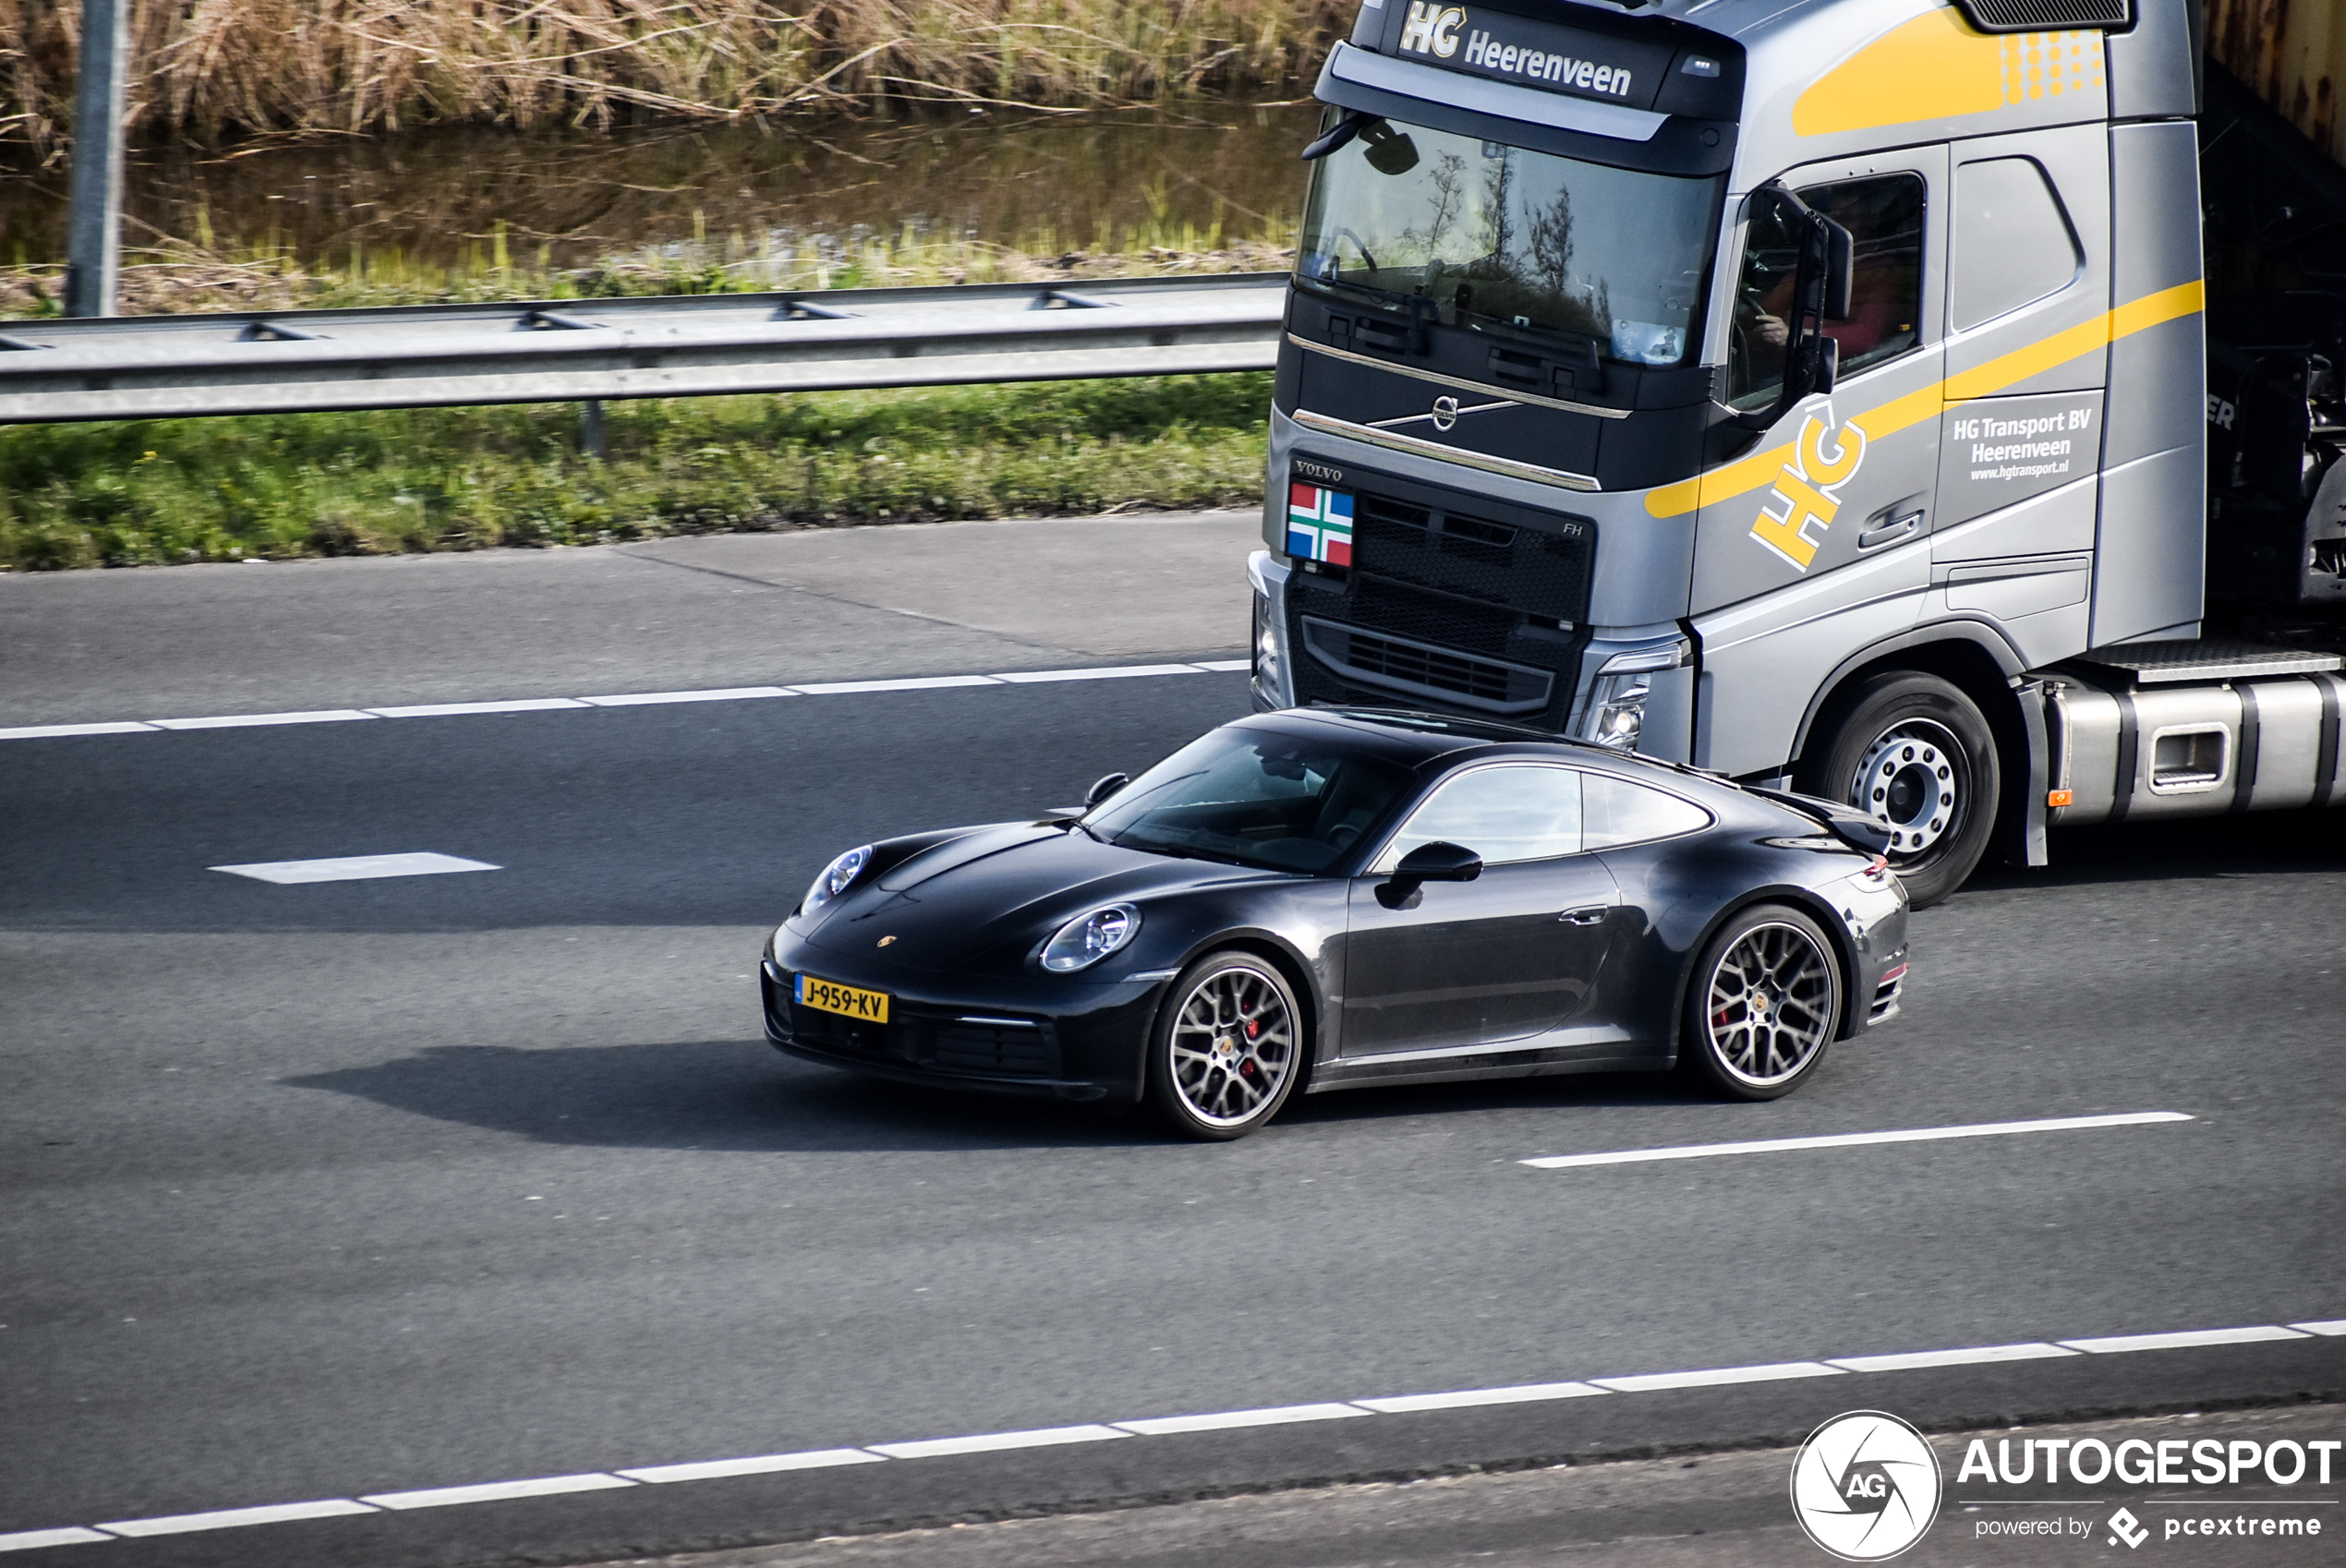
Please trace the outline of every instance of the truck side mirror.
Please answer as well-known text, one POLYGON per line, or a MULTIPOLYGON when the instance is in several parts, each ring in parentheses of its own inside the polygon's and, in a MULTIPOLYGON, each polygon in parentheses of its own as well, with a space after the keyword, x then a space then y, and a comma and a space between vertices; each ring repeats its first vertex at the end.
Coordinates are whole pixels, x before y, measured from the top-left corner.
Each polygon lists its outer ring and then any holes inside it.
POLYGON ((1766 428, 1808 396, 1832 391, 1837 381, 1839 343, 1823 332, 1826 320, 1845 319, 1850 312, 1854 268, 1854 242, 1848 229, 1810 207, 1782 183, 1771 182, 1754 192, 1753 200, 1774 203, 1786 228, 1799 236, 1799 252, 1787 329, 1784 383, 1775 404, 1763 413, 1743 416, 1747 428, 1766 428))

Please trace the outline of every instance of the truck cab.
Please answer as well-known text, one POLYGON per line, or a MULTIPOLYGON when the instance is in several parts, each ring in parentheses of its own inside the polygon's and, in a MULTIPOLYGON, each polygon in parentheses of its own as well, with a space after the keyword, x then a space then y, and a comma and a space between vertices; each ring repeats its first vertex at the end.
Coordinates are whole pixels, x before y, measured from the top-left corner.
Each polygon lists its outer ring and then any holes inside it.
POLYGON ((1375 704, 1481 714, 1862 806, 1891 826, 1892 857, 1919 904, 1952 892, 2000 836, 2017 859, 2042 862, 2047 824, 2147 811, 2325 803, 2336 791, 2340 657, 2326 647, 2207 638, 2209 385, 2202 252, 2197 18, 2183 0, 1371 0, 1318 78, 1322 116, 1275 385, 1264 549, 1252 558, 1256 705, 1375 704), (2272 766, 2241 789, 2268 739, 2272 766))

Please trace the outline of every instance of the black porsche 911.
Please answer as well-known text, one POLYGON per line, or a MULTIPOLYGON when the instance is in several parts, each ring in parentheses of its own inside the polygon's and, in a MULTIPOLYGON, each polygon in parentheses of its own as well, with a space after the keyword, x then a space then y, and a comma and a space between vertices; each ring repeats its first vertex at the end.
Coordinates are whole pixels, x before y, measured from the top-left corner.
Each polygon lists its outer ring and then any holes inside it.
POLYGON ((769 1041, 807 1060, 924 1083, 1152 1104, 1176 1130, 1201 1139, 1240 1138, 1271 1119, 1293 1094, 1366 1085, 1677 1066, 1727 1096, 1758 1101, 1784 1095, 1816 1069, 1828 1046, 1893 1017, 1906 968, 1906 896, 1878 850, 1885 829, 1845 807, 1740 786, 1682 767, 1475 720, 1377 710, 1300 709, 1254 716, 1213 730, 1139 776, 1102 778, 1082 813, 889 838, 839 855, 773 935, 761 970, 769 1041))

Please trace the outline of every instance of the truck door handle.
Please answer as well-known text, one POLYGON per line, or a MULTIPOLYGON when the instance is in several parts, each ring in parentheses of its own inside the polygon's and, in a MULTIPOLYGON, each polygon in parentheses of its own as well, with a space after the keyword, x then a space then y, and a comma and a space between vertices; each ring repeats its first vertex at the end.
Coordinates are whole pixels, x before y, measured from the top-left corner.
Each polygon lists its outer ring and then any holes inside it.
POLYGON ((1577 925, 1589 926, 1602 923, 1608 915, 1610 906, 1599 905, 1580 908, 1566 911, 1559 916, 1561 922, 1577 925))
POLYGON ((1902 538, 1915 532, 1922 522, 1925 514, 1920 510, 1893 519, 1877 528, 1861 533, 1857 540, 1857 549, 1862 551, 1902 538))

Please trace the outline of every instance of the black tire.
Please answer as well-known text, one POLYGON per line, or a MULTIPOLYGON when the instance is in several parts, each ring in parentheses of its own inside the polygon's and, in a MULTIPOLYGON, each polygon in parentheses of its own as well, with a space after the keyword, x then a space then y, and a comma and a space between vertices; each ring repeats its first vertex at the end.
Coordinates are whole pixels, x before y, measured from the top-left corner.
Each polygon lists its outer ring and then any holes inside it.
POLYGON ((1731 1099, 1772 1101, 1789 1093, 1817 1069, 1840 1025, 1846 985, 1837 950, 1814 920, 1796 908, 1762 903, 1735 912, 1706 944, 1692 972, 1682 1013, 1679 1068, 1697 1082, 1731 1099))
POLYGON ((1150 1036, 1146 1067, 1149 1101, 1160 1119, 1179 1135, 1201 1140, 1229 1140, 1248 1135, 1272 1119, 1284 1105, 1302 1074, 1310 1046, 1302 1012, 1288 982, 1274 964, 1250 951, 1226 950, 1207 955, 1188 967, 1171 987, 1150 1036))
POLYGON ((1959 688, 1939 677, 1915 672, 1890 672, 1873 677, 1855 690, 1812 740, 1795 780, 1799 790, 1863 809, 1891 826, 1896 836, 1887 854, 1917 909, 1939 902, 1961 886, 1983 857, 1992 834, 2001 791, 2000 765, 1991 730, 1977 705, 1959 688))

